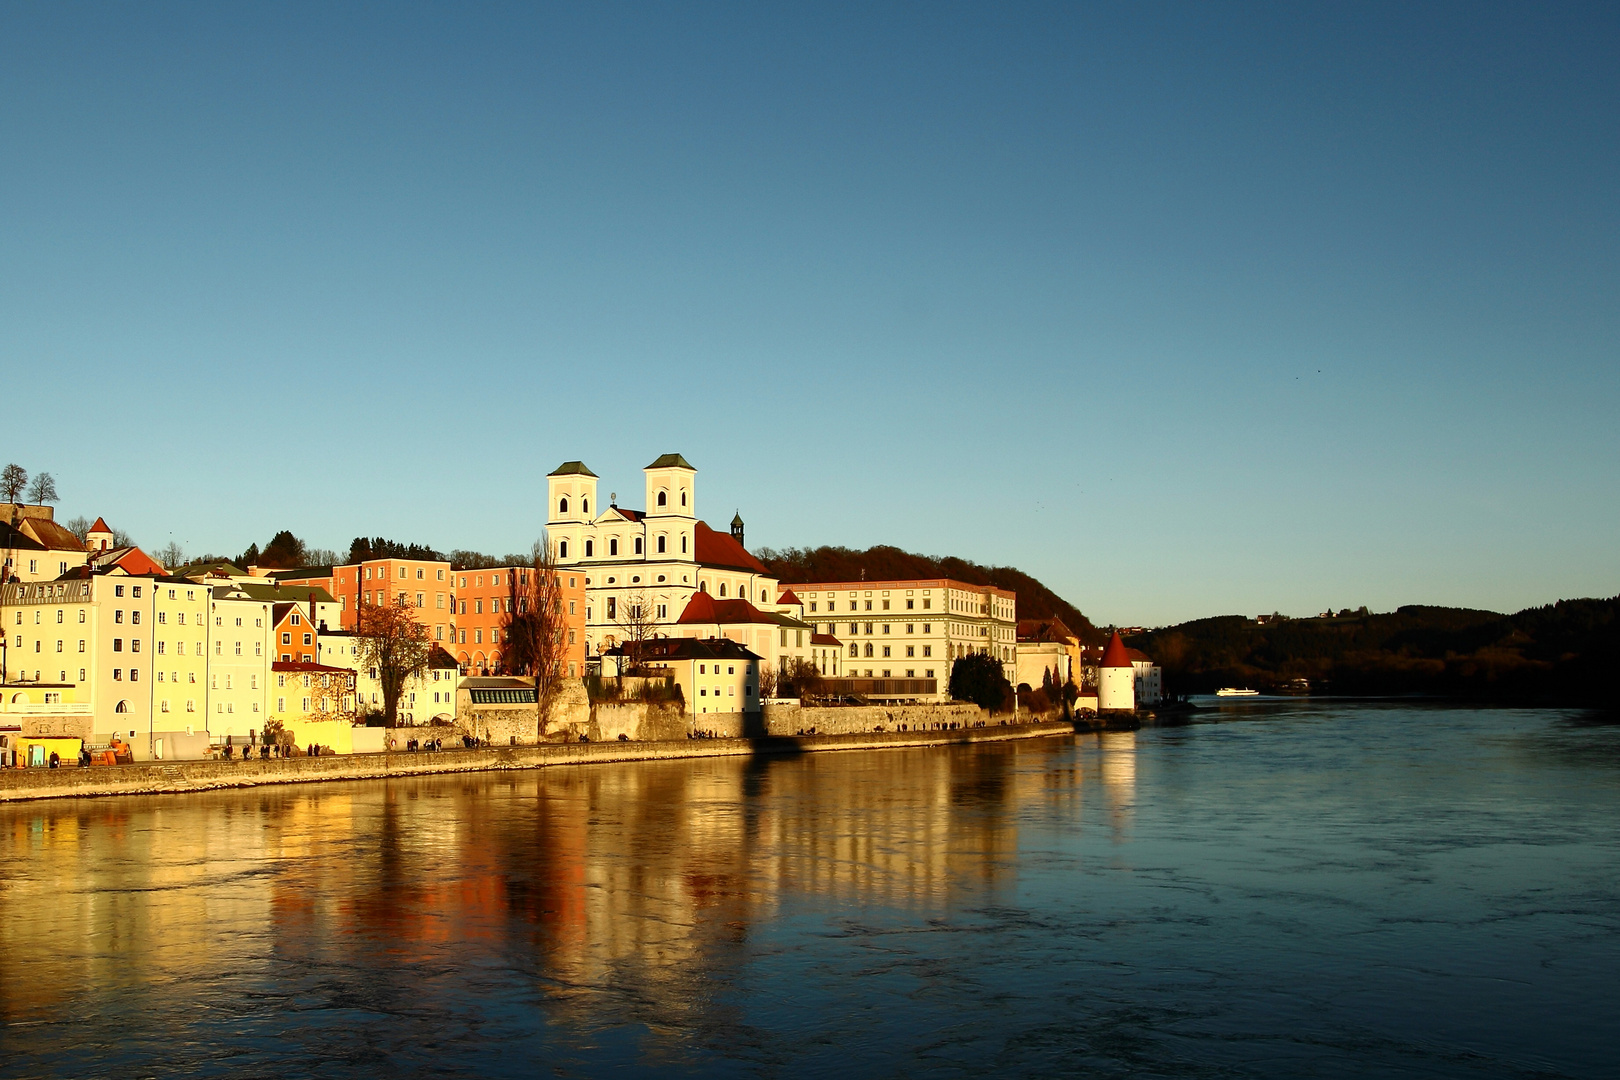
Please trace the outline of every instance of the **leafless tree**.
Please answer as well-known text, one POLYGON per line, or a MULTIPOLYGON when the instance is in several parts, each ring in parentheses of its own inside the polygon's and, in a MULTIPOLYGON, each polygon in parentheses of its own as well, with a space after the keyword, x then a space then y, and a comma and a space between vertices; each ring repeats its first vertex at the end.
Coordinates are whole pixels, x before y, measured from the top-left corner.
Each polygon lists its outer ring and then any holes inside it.
POLYGON ((12 504, 18 503, 26 490, 28 481, 28 473, 21 467, 13 463, 7 465, 0 473, 0 501, 12 504))
POLYGON ((68 520, 64 523, 64 527, 74 534, 82 542, 93 524, 92 520, 81 515, 68 520))
POLYGON ((383 694, 386 723, 391 727, 396 725, 399 701, 407 682, 426 671, 433 647, 427 627, 416 619, 413 608, 403 603, 395 602, 381 605, 361 606, 357 607, 356 659, 362 667, 375 670, 383 694))
POLYGON ((170 572, 186 564, 183 548, 176 542, 171 540, 168 544, 154 552, 152 556, 170 572))
POLYGON ((655 637, 659 625, 651 599, 643 590, 637 590, 620 597, 608 599, 608 616, 620 630, 620 641, 629 667, 625 674, 638 675, 644 672, 643 658, 646 642, 655 637))
POLYGON ((779 686, 779 677, 776 669, 765 663, 761 663, 758 672, 758 681, 759 699, 764 700, 777 698, 779 686))
POLYGON ((543 537, 534 543, 527 561, 515 574, 508 573, 509 594, 504 626, 505 648, 501 658, 502 669, 509 674, 533 678, 535 683, 537 737, 545 735, 552 707, 562 686, 567 648, 567 620, 563 611, 563 599, 554 558, 549 542, 543 537))
POLYGON ((47 472, 41 472, 34 477, 32 482, 29 486, 27 497, 29 502, 40 505, 58 502, 59 498, 53 476, 47 472))
POLYGON ((824 678, 813 662, 805 657, 793 657, 779 677, 778 689, 782 696, 793 697, 813 697, 824 693, 824 678))

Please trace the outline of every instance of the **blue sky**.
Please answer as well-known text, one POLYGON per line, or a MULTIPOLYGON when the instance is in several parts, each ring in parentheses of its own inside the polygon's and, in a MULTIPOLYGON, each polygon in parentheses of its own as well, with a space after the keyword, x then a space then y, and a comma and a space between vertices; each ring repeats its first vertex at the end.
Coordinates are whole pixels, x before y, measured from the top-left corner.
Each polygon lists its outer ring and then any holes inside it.
POLYGON ((578 457, 639 506, 642 465, 678 450, 699 468, 700 512, 718 525, 741 509, 751 545, 882 544, 1028 569, 1100 622, 1159 623, 1212 614, 1427 602, 1511 609, 1564 597, 1620 593, 1620 334, 1620 10, 1611 5, 925 5, 788 6, 0 5, 0 457, 57 476, 64 516, 102 514, 148 546, 234 552, 283 528, 339 550, 360 533, 496 552, 525 549, 543 524, 545 472, 578 457))

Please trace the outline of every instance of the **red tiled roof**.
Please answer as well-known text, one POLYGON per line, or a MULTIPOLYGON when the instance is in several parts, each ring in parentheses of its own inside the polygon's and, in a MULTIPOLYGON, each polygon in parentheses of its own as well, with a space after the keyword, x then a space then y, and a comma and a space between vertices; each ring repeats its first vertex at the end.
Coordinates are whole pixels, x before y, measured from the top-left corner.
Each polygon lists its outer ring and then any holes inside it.
POLYGON ((1125 646, 1119 633, 1116 631, 1103 651, 1101 667, 1111 668, 1132 667, 1128 649, 1125 646))
POLYGON ((822 645, 841 646, 841 641, 831 634, 816 633, 812 635, 811 642, 812 645, 822 645))
POLYGON ((744 570, 768 576, 770 571, 728 533, 720 533, 698 520, 695 530, 695 557, 698 564, 722 568, 744 570))
POLYGON ((695 593, 676 622, 680 624, 720 624, 765 623, 775 624, 776 620, 764 614, 746 600, 738 599, 716 600, 707 593, 702 591, 695 593))
POLYGON ((1127 648, 1127 654, 1133 662, 1140 662, 1153 663, 1152 658, 1147 654, 1139 650, 1132 648, 1127 648))
POLYGON ((103 518, 99 516, 98 517, 88 532, 100 532, 111 533, 112 531, 106 524, 103 518))
POLYGON ((294 661, 277 661, 272 663, 272 670, 279 672, 328 673, 355 674, 354 669, 329 666, 310 662, 294 661))
POLYGON ((71 531, 51 520, 40 518, 24 518, 18 524, 19 528, 42 544, 48 549, 81 552, 85 551, 85 545, 71 531))
POLYGON ((789 589, 780 596, 777 601, 777 605, 802 605, 802 601, 789 589))

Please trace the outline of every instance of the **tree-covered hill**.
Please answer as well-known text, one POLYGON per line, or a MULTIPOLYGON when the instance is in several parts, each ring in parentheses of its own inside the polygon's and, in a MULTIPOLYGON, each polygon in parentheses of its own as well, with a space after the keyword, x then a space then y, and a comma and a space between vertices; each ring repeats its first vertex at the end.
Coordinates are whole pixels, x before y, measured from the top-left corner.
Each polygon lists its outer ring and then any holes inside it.
POLYGON ((1241 615, 1203 619, 1134 636, 1129 642, 1160 662, 1173 692, 1207 692, 1227 684, 1281 690, 1295 679, 1308 679, 1313 690, 1354 694, 1426 693, 1489 700, 1608 705, 1615 701, 1614 679, 1620 674, 1620 597, 1569 600, 1508 615, 1478 610, 1407 605, 1391 613, 1256 622, 1241 615))
POLYGON ((785 584, 840 581, 946 577, 974 585, 991 585, 1016 592, 1018 618, 1039 618, 1057 616, 1088 644, 1100 644, 1104 637, 1078 609, 1031 576, 1013 567, 988 567, 953 557, 938 558, 911 553, 892 546, 880 545, 860 551, 844 547, 791 548, 779 550, 763 548, 753 553, 785 584))

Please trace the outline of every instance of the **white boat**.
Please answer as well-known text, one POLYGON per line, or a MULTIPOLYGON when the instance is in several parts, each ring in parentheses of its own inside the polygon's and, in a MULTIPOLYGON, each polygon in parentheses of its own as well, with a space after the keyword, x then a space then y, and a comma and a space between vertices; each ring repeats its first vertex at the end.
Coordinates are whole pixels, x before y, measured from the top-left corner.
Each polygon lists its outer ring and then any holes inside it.
POLYGON ((1253 689, 1225 687, 1217 690, 1215 695, 1221 697, 1258 696, 1259 691, 1253 689))

